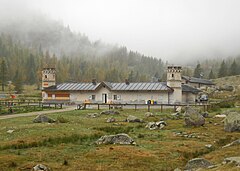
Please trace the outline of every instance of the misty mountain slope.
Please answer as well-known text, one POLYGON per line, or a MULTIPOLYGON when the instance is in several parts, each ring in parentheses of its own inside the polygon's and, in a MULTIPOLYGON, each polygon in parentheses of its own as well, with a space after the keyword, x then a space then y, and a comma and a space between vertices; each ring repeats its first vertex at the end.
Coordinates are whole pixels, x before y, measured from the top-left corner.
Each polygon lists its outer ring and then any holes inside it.
POLYGON ((41 80, 41 69, 46 66, 57 67, 57 82, 74 81, 90 81, 94 78, 100 81, 108 81, 123 82, 126 78, 133 82, 136 81, 155 81, 163 76, 164 70, 164 65, 163 60, 145 56, 137 52, 130 51, 125 47, 121 47, 105 44, 100 41, 91 42, 87 36, 81 34, 73 33, 70 29, 59 22, 45 17, 47 16, 31 14, 24 17, 20 16, 16 18, 8 18, 4 17, 4 20, 0 20, 0 30, 1 34, 0 39, 0 62, 5 61, 8 69, 6 75, 5 81, 10 80, 17 84, 16 80, 23 82, 21 83, 39 84, 41 80))

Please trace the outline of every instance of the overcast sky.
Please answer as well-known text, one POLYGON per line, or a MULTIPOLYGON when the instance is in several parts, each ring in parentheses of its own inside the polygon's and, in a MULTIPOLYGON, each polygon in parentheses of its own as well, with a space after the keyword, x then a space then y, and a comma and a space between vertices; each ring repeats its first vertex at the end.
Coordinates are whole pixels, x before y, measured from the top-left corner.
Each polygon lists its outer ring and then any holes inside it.
POLYGON ((240 54, 240 0, 7 0, 2 0, 2 9, 5 4, 10 3, 16 8, 20 10, 20 6, 24 6, 44 13, 55 19, 62 21, 65 25, 69 25, 72 30, 86 34, 92 41, 100 39, 104 42, 112 44, 117 44, 121 46, 125 46, 129 49, 143 53, 150 56, 162 58, 171 62, 181 62, 186 59, 191 58, 201 58, 234 56, 240 54))

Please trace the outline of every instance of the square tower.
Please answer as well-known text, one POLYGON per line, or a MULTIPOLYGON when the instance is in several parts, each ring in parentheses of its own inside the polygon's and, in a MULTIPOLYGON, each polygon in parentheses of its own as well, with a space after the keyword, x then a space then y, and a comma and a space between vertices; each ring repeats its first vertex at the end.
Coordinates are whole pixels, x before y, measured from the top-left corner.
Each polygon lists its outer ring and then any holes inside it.
POLYGON ((167 86, 171 87, 174 90, 172 96, 172 103, 181 103, 182 101, 182 85, 181 81, 182 83, 181 77, 182 67, 180 66, 168 66, 167 71, 167 86))
POLYGON ((54 68, 43 68, 42 73, 42 89, 52 86, 55 86, 56 84, 56 69, 54 68))

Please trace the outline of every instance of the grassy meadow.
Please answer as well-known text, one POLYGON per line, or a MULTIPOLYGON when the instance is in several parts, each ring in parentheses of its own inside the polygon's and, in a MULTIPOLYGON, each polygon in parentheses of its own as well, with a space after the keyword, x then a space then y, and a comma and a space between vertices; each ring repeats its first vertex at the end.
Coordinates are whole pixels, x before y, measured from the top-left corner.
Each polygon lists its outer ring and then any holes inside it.
MULTIPOLYGON (((172 119, 169 110, 161 113, 158 110, 152 111, 157 117, 145 118, 144 114, 147 110, 128 110, 124 109, 120 114, 114 116, 118 122, 112 123, 106 123, 106 119, 111 116, 103 115, 97 118, 89 118, 85 116, 89 113, 101 112, 96 110, 84 110, 53 114, 49 115, 50 117, 60 121, 52 124, 44 123, 32 123, 33 117, 23 117, 5 120, 0 120, 0 171, 29 171, 37 164, 41 163, 49 167, 53 170, 75 171, 80 170, 173 170, 177 167, 183 169, 188 160, 197 157, 203 157, 216 164, 221 163, 225 157, 240 156, 240 145, 222 149, 222 146, 228 144, 234 140, 239 139, 240 133, 228 133, 223 131, 223 123, 221 118, 207 118, 204 127, 194 128, 185 127, 183 119, 177 120, 172 119), (137 145, 95 145, 94 142, 103 135, 117 134, 118 133, 126 133, 134 139, 137 145), (168 125, 161 130, 149 130, 145 127, 148 121, 158 121, 163 118, 168 125), (143 119, 146 123, 133 123, 121 122, 129 115, 134 115, 143 119), (197 135, 193 138, 184 138, 175 134, 181 132, 197 135), (213 147, 209 149, 204 146, 211 143, 213 147), (14 133, 7 133, 8 130, 14 130, 14 133)), ((217 169, 224 170, 229 169, 236 170, 237 168, 227 165, 217 169)))

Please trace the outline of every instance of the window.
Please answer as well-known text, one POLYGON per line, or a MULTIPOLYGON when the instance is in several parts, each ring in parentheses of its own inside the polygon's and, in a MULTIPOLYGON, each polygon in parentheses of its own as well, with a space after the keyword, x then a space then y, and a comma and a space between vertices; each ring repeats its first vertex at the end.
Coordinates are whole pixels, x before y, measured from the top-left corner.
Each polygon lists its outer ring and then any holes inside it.
POLYGON ((55 99, 55 94, 52 94, 52 99, 55 99))
POLYGON ((117 95, 114 95, 113 98, 113 100, 117 100, 117 95))
POLYGON ((92 95, 92 98, 90 99, 95 100, 96 99, 96 95, 92 95))
POLYGON ((45 75, 45 78, 47 78, 47 75, 45 75))
POLYGON ((174 76, 174 74, 172 74, 172 79, 174 76))

